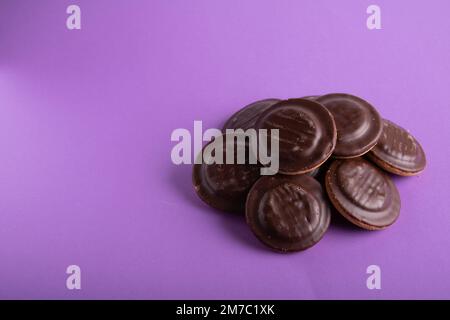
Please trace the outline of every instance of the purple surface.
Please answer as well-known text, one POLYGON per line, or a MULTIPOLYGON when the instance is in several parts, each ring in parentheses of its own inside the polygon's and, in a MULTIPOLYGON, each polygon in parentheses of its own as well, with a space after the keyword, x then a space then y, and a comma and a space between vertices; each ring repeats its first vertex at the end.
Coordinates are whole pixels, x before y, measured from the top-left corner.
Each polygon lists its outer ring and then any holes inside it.
POLYGON ((32 1, 0 0, 0 298, 226 298, 450 298, 450 189, 449 174, 450 28, 450 1, 374 1, 382 10, 382 31, 366 29, 366 8, 372 1, 240 1, 161 1, 32 1), (336 222, 318 245, 302 253, 283 255, 266 250, 252 235, 241 218, 213 211, 197 199, 191 185, 191 167, 172 165, 170 133, 177 128, 192 128, 194 120, 203 120, 205 127, 220 127, 227 116, 254 100, 270 97, 283 98, 332 92, 350 92, 373 102, 382 115, 413 131, 428 155, 428 168, 418 177, 395 179, 402 198, 402 212, 397 224, 382 232, 363 232, 336 222), (82 9, 82 31, 68 31, 65 25, 67 5, 77 3, 82 9), (65 286, 67 265, 78 264, 82 271, 82 290, 68 291, 65 286), (367 290, 365 269, 372 263, 382 267, 382 290, 367 290))

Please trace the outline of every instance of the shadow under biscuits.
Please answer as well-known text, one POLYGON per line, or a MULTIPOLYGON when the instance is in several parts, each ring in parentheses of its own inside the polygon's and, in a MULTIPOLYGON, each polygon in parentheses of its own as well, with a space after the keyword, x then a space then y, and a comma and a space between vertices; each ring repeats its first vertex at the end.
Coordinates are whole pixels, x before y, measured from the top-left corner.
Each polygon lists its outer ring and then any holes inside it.
POLYGON ((205 214, 217 215, 220 219, 219 223, 230 236, 242 244, 246 245, 258 250, 262 250, 266 251, 265 247, 258 240, 252 233, 245 220, 245 215, 242 213, 232 213, 219 210, 209 206, 200 199, 196 193, 192 181, 192 177, 193 165, 181 165, 172 167, 169 175, 170 183, 177 194, 183 202, 198 209, 205 214))
POLYGON ((330 204, 329 204, 331 212, 331 217, 330 228, 335 229, 346 232, 361 233, 366 233, 370 231, 366 230, 365 230, 355 225, 344 217, 330 204))
POLYGON ((225 228, 230 234, 234 238, 239 242, 244 245, 248 246, 254 249, 259 250, 266 252, 270 252, 271 250, 263 245, 253 234, 246 222, 244 214, 236 214, 223 212, 223 224, 225 228))

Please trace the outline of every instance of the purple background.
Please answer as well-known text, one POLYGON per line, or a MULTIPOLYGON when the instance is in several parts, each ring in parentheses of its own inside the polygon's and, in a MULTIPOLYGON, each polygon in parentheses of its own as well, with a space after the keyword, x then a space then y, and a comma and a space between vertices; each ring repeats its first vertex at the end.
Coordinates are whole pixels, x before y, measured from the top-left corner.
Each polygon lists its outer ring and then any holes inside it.
POLYGON ((199 0, 105 1, 34 1, 0 0, 0 298, 8 298, 314 298, 450 298, 450 199, 449 164, 450 38, 449 1, 393 1, 385 0, 323 1, 199 0), (204 127, 219 127, 232 112, 255 100, 270 97, 286 98, 330 92, 350 92, 370 100, 384 116, 409 129, 421 142, 428 156, 428 168, 418 177, 395 179, 402 197, 402 213, 397 223, 383 232, 364 232, 335 221, 321 243, 302 253, 283 255, 266 250, 250 233, 242 218, 212 211, 197 198, 191 185, 191 166, 175 166, 170 162, 171 132, 178 127, 192 129, 194 120, 204 120, 204 127), (82 291, 68 291, 65 286, 67 265, 76 264, 82 268, 82 291), (366 7, 374 2, 382 7, 382 31, 366 29, 366 7), (382 268, 382 291, 366 289, 366 267, 374 263, 382 268), (82 11, 82 31, 66 30, 67 5, 79 4, 82 11))

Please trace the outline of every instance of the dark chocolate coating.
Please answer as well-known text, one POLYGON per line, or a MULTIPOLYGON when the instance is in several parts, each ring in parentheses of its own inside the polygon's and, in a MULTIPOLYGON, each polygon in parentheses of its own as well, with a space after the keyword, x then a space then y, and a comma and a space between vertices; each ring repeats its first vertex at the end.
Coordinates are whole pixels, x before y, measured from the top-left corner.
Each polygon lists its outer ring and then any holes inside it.
POLYGON ((390 177, 369 162, 361 158, 355 158, 346 160, 337 160, 333 162, 326 174, 325 184, 328 195, 335 208, 348 220, 359 227, 370 230, 376 230, 386 228, 395 222, 399 215, 401 203, 398 191, 390 177))
POLYGON ((225 134, 226 129, 243 129, 244 131, 251 128, 254 128, 259 115, 271 106, 280 101, 279 99, 267 99, 258 101, 246 106, 238 111, 229 118, 224 125, 222 130, 225 134))
POLYGON ((333 151, 336 144, 336 128, 332 116, 328 110, 320 104, 311 100, 303 99, 288 99, 280 102, 272 106, 262 113, 257 122, 256 129, 268 129, 268 141, 270 141, 271 129, 279 129, 279 172, 291 175, 305 173, 313 170, 319 166, 329 158, 333 151))
POLYGON ((317 101, 328 109, 333 115, 337 130, 337 141, 333 156, 337 158, 351 158, 363 155, 375 146, 381 134, 382 126, 380 115, 374 107, 366 101, 358 97, 347 94, 338 94, 329 94, 319 97, 317 101))
POLYGON ((376 145, 367 155, 369 158, 382 168, 392 173, 404 176, 410 176, 415 175, 423 171, 426 165, 426 159, 424 151, 419 143, 408 131, 388 120, 383 119, 383 131, 381 136, 376 145))
MULTIPOLYGON (((241 213, 243 214, 245 210, 245 203, 248 192, 254 183, 260 177, 260 166, 257 164, 248 164, 248 157, 246 157, 246 164, 237 164, 236 159, 236 152, 237 140, 235 140, 235 150, 234 152, 235 160, 234 164, 225 164, 226 154, 226 145, 225 140, 227 135, 223 135, 224 164, 206 164, 204 160, 202 164, 195 164, 193 170, 193 183, 196 193, 204 202, 217 209, 230 212, 241 213)), ((203 148, 202 152, 209 145, 216 142, 212 141, 203 148)), ((246 152, 248 156, 248 143, 244 146, 247 150, 246 152)))
POLYGON ((309 96, 305 96, 300 99, 316 100, 321 96, 317 95, 311 95, 309 96))
POLYGON ((305 175, 290 176, 276 175, 274 176, 263 176, 253 186, 248 196, 246 204, 246 220, 252 231, 259 240, 273 249, 284 252, 304 250, 314 245, 322 238, 330 223, 330 209, 321 185, 312 177, 305 175))
POLYGON ((318 176, 320 169, 320 167, 318 167, 316 168, 311 171, 310 171, 307 173, 306 174, 314 178, 317 176, 318 176))

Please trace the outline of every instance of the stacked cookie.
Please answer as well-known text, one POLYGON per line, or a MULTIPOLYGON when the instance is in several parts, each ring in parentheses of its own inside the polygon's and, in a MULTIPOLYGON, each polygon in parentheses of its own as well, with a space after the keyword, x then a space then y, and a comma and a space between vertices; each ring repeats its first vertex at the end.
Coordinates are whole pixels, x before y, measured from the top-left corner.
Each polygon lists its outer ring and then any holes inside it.
MULTIPOLYGON (((221 210, 245 214, 247 223, 257 238, 273 249, 284 252, 303 250, 312 246, 322 238, 330 223, 331 212, 338 212, 349 221, 359 227, 369 230, 378 230, 388 227, 397 220, 400 210, 400 196, 388 173, 406 176, 416 175, 425 168, 426 160, 422 147, 410 133, 392 122, 381 118, 378 112, 370 103, 356 96, 347 94, 328 94, 287 100, 267 99, 250 104, 237 112, 225 123, 223 130, 226 139, 226 129, 266 129, 269 140, 274 129, 278 129, 279 157, 279 174, 267 176, 260 176, 260 163, 220 164, 207 161, 194 165, 193 182, 196 191, 200 198, 211 206, 221 210)), ((247 155, 252 154, 247 143, 237 140, 236 144, 241 143, 247 155)))

